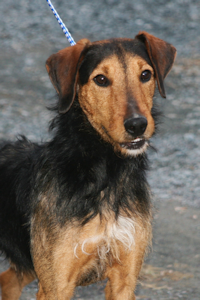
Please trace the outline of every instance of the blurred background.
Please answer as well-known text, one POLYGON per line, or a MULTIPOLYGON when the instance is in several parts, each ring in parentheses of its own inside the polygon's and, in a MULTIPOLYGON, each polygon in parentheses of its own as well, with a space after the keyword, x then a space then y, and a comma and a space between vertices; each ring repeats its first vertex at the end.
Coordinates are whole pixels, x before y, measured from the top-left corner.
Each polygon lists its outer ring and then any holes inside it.
MULTIPOLYGON (((178 52, 175 65, 165 81, 167 99, 161 99, 157 91, 157 102, 164 114, 159 132, 153 139, 153 144, 157 148, 157 152, 150 150, 151 170, 149 174, 149 179, 154 195, 155 216, 154 229, 153 251, 147 259, 137 291, 137 299, 178 299, 199 300, 200 290, 199 284, 200 278, 200 120, 200 0, 101 0, 97 1, 91 0, 52 0, 53 4, 76 41, 85 37, 92 41, 116 37, 124 37, 133 38, 140 30, 144 30, 174 45, 178 52)), ((46 73, 45 64, 46 59, 53 53, 70 45, 45 0, 7 0, 0 3, 0 138, 14 139, 17 134, 24 134, 34 141, 41 141, 49 139, 48 128, 48 123, 52 116, 46 107, 56 102, 55 92, 46 73)), ((104 285, 99 284, 86 288, 78 288, 74 299, 104 299, 103 292, 104 285)), ((26 288, 21 299, 35 299, 34 295, 37 289, 37 284, 35 283, 26 288)), ((0 270, 6 269, 6 263, 1 256, 0 261, 0 270)))

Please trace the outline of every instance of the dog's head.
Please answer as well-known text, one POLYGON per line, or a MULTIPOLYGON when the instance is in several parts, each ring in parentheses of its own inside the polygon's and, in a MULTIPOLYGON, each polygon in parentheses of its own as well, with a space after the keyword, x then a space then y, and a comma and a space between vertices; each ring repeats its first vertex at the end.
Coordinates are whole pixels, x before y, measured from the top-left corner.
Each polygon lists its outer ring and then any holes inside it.
POLYGON ((51 80, 55 88, 59 95, 59 109, 60 113, 66 113, 70 108, 77 93, 79 102, 82 109, 93 127, 102 137, 106 141, 112 144, 115 150, 126 155, 137 155, 144 152, 147 147, 149 139, 155 131, 155 122, 152 115, 153 99, 157 80, 158 88, 161 96, 165 98, 164 79, 172 67, 176 54, 176 49, 171 45, 145 32, 141 32, 133 39, 114 39, 101 41, 92 43, 86 39, 82 39, 74 46, 66 48, 51 56, 47 61, 46 66, 51 80))

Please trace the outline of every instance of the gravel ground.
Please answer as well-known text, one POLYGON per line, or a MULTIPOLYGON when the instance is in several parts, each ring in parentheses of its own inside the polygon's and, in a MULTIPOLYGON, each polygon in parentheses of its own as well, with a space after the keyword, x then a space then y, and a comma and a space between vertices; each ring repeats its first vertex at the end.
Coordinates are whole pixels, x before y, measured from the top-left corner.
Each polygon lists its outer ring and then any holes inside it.
MULTIPOLYGON (((146 262, 137 291, 137 299, 155 300, 170 299, 200 300, 200 289, 199 285, 200 277, 200 165, 200 41, 200 0, 146 0, 131 1, 103 0, 99 1, 87 0, 54 0, 53 3, 71 32, 76 41, 83 37, 95 40, 113 37, 133 37, 141 30, 145 30, 173 44, 178 49, 178 55, 174 67, 166 80, 167 100, 161 99, 158 94, 157 101, 165 115, 160 131, 153 141, 158 152, 148 151, 152 164, 152 168, 149 174, 149 180, 155 195, 154 201, 156 209, 154 225, 154 235, 153 250, 146 262)), ((31 139, 37 141, 49 139, 47 128, 51 115, 44 107, 54 103, 54 92, 45 70, 45 61, 51 53, 69 45, 45 1, 5 0, 0 5, 0 137, 12 139, 18 134, 25 134, 31 139)), ((103 292, 104 285, 100 284, 84 288, 78 288, 75 299, 104 299, 103 292)), ((34 299, 38 283, 34 283, 25 289, 21 300, 34 299)), ((0 261, 0 270, 6 269, 6 263, 2 257, 0 261)))

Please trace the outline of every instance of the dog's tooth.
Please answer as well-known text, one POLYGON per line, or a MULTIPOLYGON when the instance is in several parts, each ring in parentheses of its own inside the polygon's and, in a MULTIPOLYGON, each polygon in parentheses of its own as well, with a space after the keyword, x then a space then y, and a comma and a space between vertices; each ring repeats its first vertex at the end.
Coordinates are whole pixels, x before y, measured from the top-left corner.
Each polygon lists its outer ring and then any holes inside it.
POLYGON ((141 138, 137 138, 132 141, 134 142, 138 142, 142 140, 141 138))

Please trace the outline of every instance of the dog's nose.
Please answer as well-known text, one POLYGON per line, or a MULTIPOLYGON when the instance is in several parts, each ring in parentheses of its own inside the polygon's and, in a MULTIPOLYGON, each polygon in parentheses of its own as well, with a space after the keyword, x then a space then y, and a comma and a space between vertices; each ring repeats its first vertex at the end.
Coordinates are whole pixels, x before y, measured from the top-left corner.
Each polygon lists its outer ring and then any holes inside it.
POLYGON ((134 137, 138 137, 142 135, 145 131, 147 126, 147 119, 144 117, 139 115, 135 115, 137 116, 134 116, 125 120, 124 123, 124 124, 126 131, 134 137))

